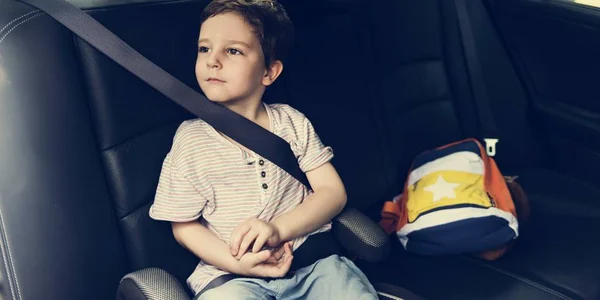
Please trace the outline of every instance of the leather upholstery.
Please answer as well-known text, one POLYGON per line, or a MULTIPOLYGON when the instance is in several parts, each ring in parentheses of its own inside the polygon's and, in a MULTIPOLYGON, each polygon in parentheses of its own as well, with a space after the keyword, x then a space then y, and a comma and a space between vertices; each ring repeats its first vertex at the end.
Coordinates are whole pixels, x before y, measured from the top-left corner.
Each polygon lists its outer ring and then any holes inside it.
POLYGON ((23 16, 33 10, 26 6, 12 1, 0 1, 0 28, 4 28, 0 45, 0 70, 4 74, 0 87, 0 223, 2 231, 2 254, 5 277, 10 284, 5 289, 8 293, 6 299, 106 299, 114 297, 116 284, 129 268, 121 236, 98 151, 93 125, 90 120, 86 89, 80 77, 80 64, 76 57, 71 33, 60 26, 49 16, 34 14, 23 16))
POLYGON ((288 103, 303 112, 311 121, 324 143, 332 147, 335 157, 332 162, 344 181, 348 196, 348 206, 362 210, 375 203, 379 204, 389 196, 388 189, 393 171, 389 162, 393 156, 385 152, 387 140, 383 138, 384 133, 373 102, 375 91, 368 78, 375 75, 367 71, 368 63, 366 49, 362 49, 364 36, 356 29, 359 21, 357 7, 347 4, 343 6, 333 4, 329 1, 312 1, 309 9, 300 1, 288 1, 284 3, 290 13, 296 28, 296 37, 292 55, 285 66, 285 70, 275 84, 285 89, 285 98, 273 100, 288 103))
POLYGON ((391 259, 377 264, 360 264, 362 268, 375 279, 394 284, 399 284, 429 299, 443 299, 452 294, 452 299, 597 299, 600 292, 597 279, 600 275, 599 261, 596 254, 600 246, 600 241, 588 232, 587 228, 597 228, 600 224, 600 207, 593 203, 600 195, 600 189, 552 171, 541 169, 531 169, 520 173, 519 181, 523 186, 530 200, 532 214, 529 221, 521 226, 521 236, 512 250, 503 258, 494 262, 487 262, 466 256, 448 257, 423 257, 410 254, 402 250, 400 245, 394 239, 391 259), (470 282, 468 288, 461 286, 466 282, 470 282), (436 288, 432 289, 431 282, 436 282, 436 288))
MULTIPOLYGON (((154 267, 165 269, 183 283, 199 262, 196 257, 176 243, 172 235, 170 224, 151 220, 147 213, 153 199, 164 157, 170 149, 174 133, 180 123, 191 115, 84 42, 76 38, 78 55, 81 59, 82 78, 88 88, 90 113, 95 126, 96 137, 107 180, 107 184, 115 207, 128 257, 133 270, 154 267)), ((144 55, 191 87, 197 86, 194 74, 197 35, 199 30, 197 16, 207 1, 188 1, 171 5, 126 6, 117 9, 92 11, 91 15, 144 55)))
POLYGON ((522 238, 514 250, 501 264, 508 270, 526 278, 531 278, 536 282, 547 285, 575 298, 592 299, 598 298, 600 294, 600 287, 597 280, 600 276, 600 259, 596 256, 600 248, 600 240, 594 234, 590 234, 590 229, 600 227, 600 207, 596 201, 600 196, 600 188, 548 169, 530 169, 520 173, 519 179, 529 196, 532 214, 530 222, 523 225, 522 238))
MULTIPOLYGON (((165 269, 183 284, 198 260, 174 241, 169 224, 150 220, 148 213, 164 155, 168 152, 175 129, 189 115, 75 37, 50 18, 14 1, 1 1, 0 10, 0 212, 4 278, 10 281, 8 299, 113 299, 120 279, 127 273, 149 267, 165 269)), ((477 120, 451 2, 440 0, 403 1, 379 0, 378 5, 341 1, 309 1, 284 1, 297 27, 297 39, 292 58, 280 80, 268 91, 269 102, 286 102, 307 113, 323 140, 334 148, 336 165, 347 187, 350 205, 377 218, 382 202, 401 190, 406 171, 415 153, 476 133, 477 120)), ((464 257, 428 258, 406 254, 395 244, 391 258, 382 263, 359 263, 373 280, 397 284, 428 298, 491 299, 519 298, 532 299, 599 298, 599 262, 594 256, 600 249, 598 238, 585 230, 598 227, 600 207, 596 202, 600 192, 570 177, 544 169, 545 157, 536 155, 537 143, 527 123, 527 99, 496 35, 476 1, 471 8, 481 23, 476 33, 491 91, 490 96, 501 133, 499 167, 519 174, 533 204, 532 220, 515 249, 502 261, 487 263, 464 257)), ((191 86, 196 87, 193 69, 198 14, 207 1, 172 1, 133 6, 109 1, 91 1, 82 6, 120 5, 91 11, 92 15, 145 55, 191 86)))
MULTIPOLYGON (((406 253, 398 243, 393 243, 392 258, 381 264, 360 264, 374 278, 387 282, 400 284, 427 298, 486 299, 559 299, 572 298, 595 299, 600 297, 598 281, 600 265, 594 254, 600 250, 600 239, 585 233, 588 228, 597 228, 600 224, 596 199, 600 196, 600 191, 573 178, 538 167, 548 164, 525 119, 526 105, 524 90, 515 82, 516 77, 491 25, 478 1, 471 1, 469 8, 475 22, 474 28, 478 47, 482 47, 480 59, 490 88, 489 96, 500 132, 500 142, 496 159, 504 175, 520 175, 518 180, 528 194, 532 207, 531 221, 521 226, 521 235, 515 247, 502 259, 490 263, 467 257, 446 257, 440 258, 420 257, 406 253), (463 286, 464 282, 470 283, 468 289, 463 286), (432 289, 432 282, 437 285, 432 289)), ((385 55, 375 64, 384 75, 381 84, 383 93, 381 102, 389 113, 385 116, 389 127, 393 129, 391 138, 397 142, 395 150, 401 158, 398 169, 407 170, 416 152, 473 134, 464 125, 477 123, 471 110, 464 110, 472 103, 469 82, 464 70, 465 63, 460 44, 455 10, 451 1, 422 1, 415 3, 389 1, 388 5, 371 7, 370 28, 374 32, 373 47, 376 53, 384 53, 384 49, 395 49, 394 55, 385 55), (420 27, 425 34, 417 34, 410 28, 420 27), (401 83, 387 78, 410 78, 401 83)), ((398 189, 404 177, 399 174, 398 189)))

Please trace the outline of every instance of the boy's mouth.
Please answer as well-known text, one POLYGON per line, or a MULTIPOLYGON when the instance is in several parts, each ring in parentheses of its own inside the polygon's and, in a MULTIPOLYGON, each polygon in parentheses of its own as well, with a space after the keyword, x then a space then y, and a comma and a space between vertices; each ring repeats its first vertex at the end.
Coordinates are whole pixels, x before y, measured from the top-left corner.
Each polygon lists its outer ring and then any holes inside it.
POLYGON ((214 83, 216 84, 218 83, 222 83, 226 82, 217 78, 211 77, 206 80, 206 81, 210 83, 214 83))

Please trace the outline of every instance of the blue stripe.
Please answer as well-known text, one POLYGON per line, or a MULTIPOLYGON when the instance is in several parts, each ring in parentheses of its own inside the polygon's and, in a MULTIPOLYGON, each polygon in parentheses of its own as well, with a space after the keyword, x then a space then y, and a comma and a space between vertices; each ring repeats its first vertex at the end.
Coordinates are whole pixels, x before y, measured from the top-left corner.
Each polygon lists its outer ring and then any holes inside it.
POLYGON ((488 207, 481 205, 469 203, 460 203, 458 204, 441 206, 430 209, 423 212, 419 214, 413 222, 408 222, 409 224, 417 222, 422 216, 442 210, 448 210, 453 209, 470 207, 482 209, 487 209, 488 207))
POLYGON ((425 164, 445 156, 458 152, 468 151, 476 154, 481 157, 480 149, 477 144, 473 141, 467 141, 439 150, 434 150, 425 152, 417 156, 414 161, 412 169, 416 169, 420 167, 425 164))
POLYGON ((515 232, 508 226, 508 222, 504 219, 494 216, 468 219, 420 230, 413 232, 408 235, 408 241, 406 247, 407 251, 424 255, 450 255, 480 252, 488 250, 496 249, 505 245, 516 236, 515 232))

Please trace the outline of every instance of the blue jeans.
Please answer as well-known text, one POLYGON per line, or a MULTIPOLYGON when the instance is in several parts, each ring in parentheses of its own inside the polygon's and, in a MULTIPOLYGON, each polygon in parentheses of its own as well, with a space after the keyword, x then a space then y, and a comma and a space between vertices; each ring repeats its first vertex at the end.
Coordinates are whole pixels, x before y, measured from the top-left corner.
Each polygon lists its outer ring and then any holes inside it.
POLYGON ((214 300, 229 299, 233 300, 290 299, 344 299, 351 300, 355 299, 368 300, 378 299, 377 293, 364 274, 358 269, 354 263, 346 258, 334 254, 318 261, 311 265, 297 270, 292 277, 267 280, 255 278, 237 278, 229 281, 222 285, 204 292, 197 300, 214 300))

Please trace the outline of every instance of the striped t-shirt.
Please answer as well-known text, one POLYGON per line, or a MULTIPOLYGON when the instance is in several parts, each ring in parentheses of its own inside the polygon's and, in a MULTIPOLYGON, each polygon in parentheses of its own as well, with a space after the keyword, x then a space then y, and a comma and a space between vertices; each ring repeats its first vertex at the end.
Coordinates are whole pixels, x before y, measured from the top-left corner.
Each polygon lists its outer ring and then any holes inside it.
MULTIPOLYGON (((184 222, 198 219, 222 240, 229 245, 230 237, 236 226, 248 218, 254 217, 266 221, 271 221, 296 207, 312 192, 306 187, 276 165, 252 152, 249 153, 220 135, 215 129, 200 119, 184 121, 176 132, 171 150, 164 160, 154 202, 150 209, 150 215, 153 219, 175 222, 184 222)), ((330 161, 333 157, 332 149, 323 145, 309 120, 301 113, 288 105, 282 104, 265 104, 270 123, 270 130, 288 142, 299 163, 301 170, 308 172, 330 161)), ((226 272, 201 261, 186 282, 196 294, 212 280, 226 272)), ((306 240, 307 236, 294 239, 294 251, 306 240)), ((328 223, 312 234, 329 230, 332 223, 328 223)))

